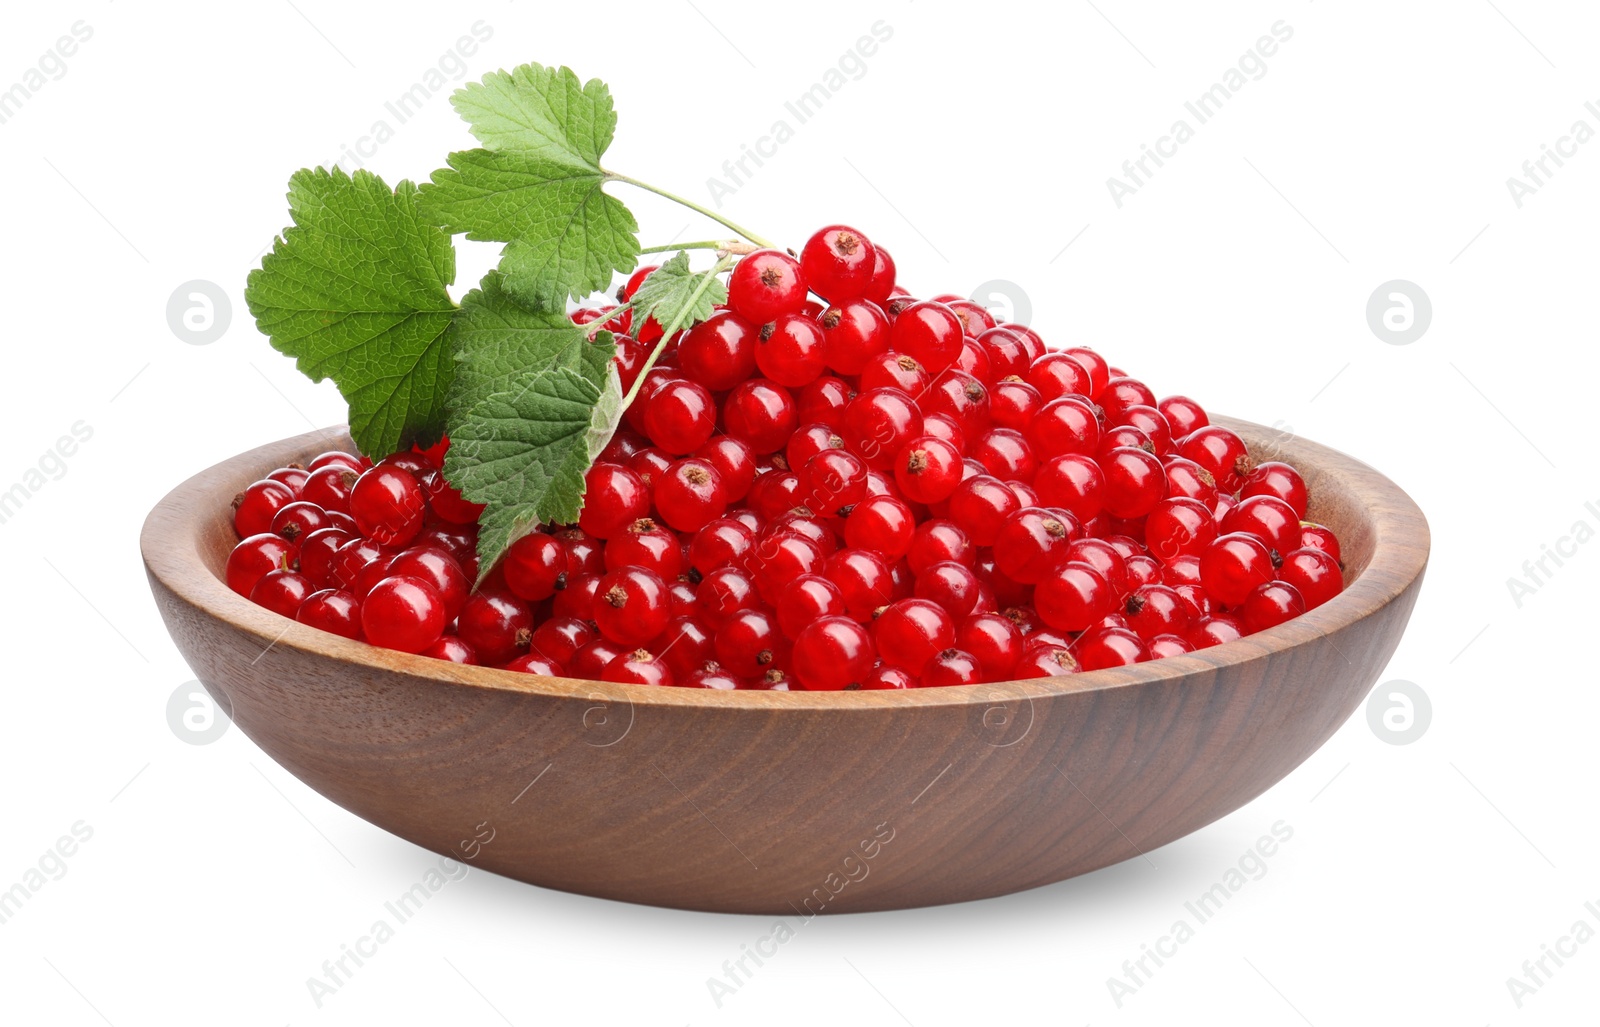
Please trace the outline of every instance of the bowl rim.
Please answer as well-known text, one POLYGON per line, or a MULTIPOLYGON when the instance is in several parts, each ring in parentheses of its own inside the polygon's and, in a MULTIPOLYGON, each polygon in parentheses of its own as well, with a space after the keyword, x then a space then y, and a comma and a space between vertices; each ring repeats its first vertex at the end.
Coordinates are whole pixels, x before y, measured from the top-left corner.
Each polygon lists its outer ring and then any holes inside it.
POLYGON ((269 443, 218 462, 173 488, 151 509, 140 532, 140 548, 149 575, 189 605, 263 641, 263 652, 280 647, 363 667, 465 688, 641 706, 770 711, 784 709, 856 712, 919 707, 959 707, 1139 687, 1236 666, 1334 634, 1373 613, 1409 589, 1426 568, 1431 534, 1422 511, 1404 490, 1370 466, 1330 447, 1242 420, 1212 414, 1211 422, 1239 433, 1255 453, 1264 447, 1272 457, 1338 477, 1347 489, 1365 501, 1372 524, 1372 556, 1359 575, 1329 602, 1281 625, 1195 652, 1132 665, 1043 678, 938 688, 836 692, 692 689, 561 678, 456 663, 379 648, 301 624, 258 606, 229 588, 202 558, 202 525, 213 514, 225 484, 251 469, 283 464, 304 451, 351 448, 347 428, 338 425, 269 443))

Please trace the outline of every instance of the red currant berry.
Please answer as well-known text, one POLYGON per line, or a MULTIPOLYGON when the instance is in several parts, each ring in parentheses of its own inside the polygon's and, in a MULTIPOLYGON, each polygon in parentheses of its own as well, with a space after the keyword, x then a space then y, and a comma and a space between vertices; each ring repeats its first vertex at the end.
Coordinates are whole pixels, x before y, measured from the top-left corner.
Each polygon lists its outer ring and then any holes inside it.
POLYGON ((886 316, 876 304, 863 299, 853 299, 828 308, 817 320, 823 334, 823 353, 825 364, 840 375, 859 375, 872 359, 886 352, 889 346, 889 324, 886 316))
POLYGON ((985 350, 972 339, 963 337, 961 350, 956 359, 950 366, 950 370, 958 370, 984 385, 992 384, 993 378, 985 350))
POLYGON ((1159 459, 1144 450, 1124 447, 1114 449, 1100 461, 1104 478, 1103 507, 1113 518, 1132 519, 1145 516, 1165 497, 1167 485, 1165 474, 1159 459))
POLYGON ((1078 672, 1080 668, 1076 659, 1069 650, 1061 646, 1036 646, 1025 649, 1022 657, 1009 674, 1019 679, 1033 679, 1066 675, 1078 672))
POLYGON ((610 662, 623 654, 627 649, 602 638, 596 638, 575 653, 568 667, 571 676, 591 680, 600 680, 605 668, 610 662))
POLYGON ((677 343, 678 365, 685 375, 708 390, 724 391, 749 377, 756 366, 757 333, 753 325, 771 319, 747 320, 733 311, 716 311, 707 319, 685 332, 677 343))
POLYGON ((1220 535, 1200 555, 1200 582, 1212 598, 1226 606, 1238 606, 1258 586, 1275 578, 1273 561, 1267 547, 1253 535, 1236 533, 1220 535))
POLYGON ((1216 520, 1202 502, 1181 496, 1157 502, 1150 510, 1149 517, 1144 518, 1144 541, 1153 556, 1165 563, 1183 555, 1200 555, 1216 536, 1216 520))
POLYGON ((906 444, 922 433, 922 415, 912 397, 897 389, 882 388, 863 393, 853 400, 846 409, 840 434, 850 449, 861 456, 872 469, 886 470, 893 466, 896 457, 906 444))
POLYGON ((911 356, 932 374, 937 374, 950 366, 960 356, 964 343, 964 335, 961 322, 952 309, 945 304, 933 302, 917 302, 903 309, 895 319, 890 329, 889 346, 893 351, 911 356))
POLYGON ((409 576, 432 586, 438 594, 443 605, 447 622, 454 619, 465 602, 472 584, 463 569, 449 552, 440 547, 414 546, 398 555, 387 567, 388 574, 394 576, 409 576))
POLYGON ((264 479, 250 484, 233 499, 233 522, 236 531, 241 538, 271 531, 277 512, 295 502, 295 495, 288 485, 275 480, 264 479))
POLYGON ((1087 398, 1091 395, 1092 383, 1089 373, 1080 360, 1066 353, 1054 352, 1044 354, 1034 359, 1027 369, 1025 376, 1028 383, 1034 387, 1046 403, 1070 395, 1075 395, 1087 398))
POLYGON ((1080 523, 1088 522, 1103 509, 1105 488, 1104 475, 1100 467, 1092 458, 1080 454, 1068 453, 1045 460, 1034 476, 1032 484, 1042 504, 1067 510, 1080 523))
POLYGON ((978 662, 987 681, 1006 681, 1024 655, 1023 636, 1013 621, 998 613, 975 613, 961 621, 956 632, 956 647, 971 654, 978 662))
POLYGON ((1077 397, 1064 397, 1045 403, 1024 430, 1026 437, 1036 454, 1042 459, 1068 454, 1093 455, 1100 449, 1101 430, 1098 418, 1088 403, 1077 397))
POLYGON ((755 532, 742 522, 732 517, 723 517, 712 521, 695 534, 689 548, 689 564, 702 576, 717 568, 741 563, 754 544, 755 532))
POLYGON ((440 639, 447 620, 444 603, 437 590, 427 583, 411 577, 393 576, 382 579, 374 586, 361 603, 362 630, 365 638, 373 645, 409 653, 420 653, 440 639))
POLYGON ((1219 527, 1221 533, 1241 532, 1255 536, 1280 557, 1299 548, 1302 531, 1299 517, 1288 503, 1272 495, 1259 495, 1244 499, 1227 511, 1219 527))
POLYGON ((249 597, 252 602, 287 618, 294 618, 301 605, 315 589, 313 581, 298 571, 278 569, 264 574, 251 591, 249 597))
POLYGON ((1063 631, 1082 631, 1111 612, 1117 597, 1104 577, 1089 564, 1077 562, 1070 562, 1044 575, 1035 591, 1035 605, 1040 617, 1053 628, 1063 631))
POLYGON ((696 613, 699 619, 714 629, 719 629, 737 613, 759 607, 760 601, 754 578, 743 569, 730 566, 716 569, 706 574, 696 590, 696 613))
POLYGON ((818 453, 807 460, 800 472, 800 495, 801 505, 819 514, 835 514, 843 508, 852 507, 866 498, 867 466, 859 457, 843 449, 829 449, 818 453))
POLYGON ((936 519, 922 522, 914 530, 911 543, 906 553, 906 560, 913 575, 919 574, 934 564, 946 561, 953 561, 968 567, 976 566, 976 547, 968 535, 952 521, 936 519))
MULTIPOLYGON (((1341 547, 1335 534, 1327 527, 1318 524, 1302 521, 1301 548, 1309 548, 1318 549, 1328 553, 1337 563, 1341 562, 1341 547)), ((304 554, 301 561, 304 563, 304 554)))
POLYGON ((653 394, 644 415, 645 430, 654 445, 670 455, 682 456, 704 444, 711 436, 715 428, 716 408, 706 387, 694 381, 678 380, 664 385, 653 394))
POLYGON ((675 679, 685 677, 714 663, 714 638, 709 628, 691 616, 679 616, 671 620, 665 630, 649 647, 672 672, 675 679))
POLYGON ((695 532, 723 514, 727 501, 721 490, 719 477, 714 467, 702 459, 687 458, 674 463, 656 483, 654 491, 655 506, 662 518, 676 531, 695 532))
POLYGON ((799 313, 803 309, 807 296, 807 285, 801 275, 801 264, 786 253, 772 249, 762 249, 744 256, 734 268, 728 280, 728 304, 741 316, 755 324, 765 324, 782 315, 799 313))
POLYGON ((853 620, 840 616, 824 616, 808 624, 796 637, 793 651, 795 672, 802 686, 809 690, 859 689, 873 668, 875 655, 872 639, 866 629, 853 620))
POLYGON ((801 251, 800 262, 803 280, 810 290, 832 302, 841 302, 863 296, 870 288, 876 264, 875 249, 865 236, 855 229, 840 224, 822 228, 811 236, 801 251))
POLYGON ((425 497, 415 475, 401 467, 384 462, 364 471, 352 487, 350 497, 350 511, 363 535, 382 546, 399 547, 406 545, 421 531, 426 507, 425 497))
POLYGON ((770 471, 756 476, 746 501, 761 520, 769 520, 802 505, 800 477, 797 473, 770 471))
POLYGON ((360 639, 362 632, 360 603, 350 592, 338 589, 324 589, 308 595, 293 615, 300 623, 352 639, 360 639))
POLYGON ((1108 628, 1081 638, 1076 647, 1076 655, 1082 671, 1090 671, 1105 668, 1130 665, 1150 659, 1150 652, 1137 634, 1127 628, 1108 628))
POLYGON ((647 490, 654 490, 655 484, 673 462, 672 457, 661 450, 652 446, 647 446, 630 455, 623 466, 637 475, 647 490))
POLYGON ((896 561, 906 554, 911 545, 915 522, 910 508, 899 498, 885 495, 867 497, 853 507, 844 525, 845 543, 852 548, 874 551, 890 561, 896 561))
POLYGON ((1014 490, 994 476, 979 475, 964 479, 949 497, 948 517, 979 546, 994 546, 1002 523, 1022 506, 1014 490))
POLYGON ((1257 587, 1246 598, 1240 609, 1240 618, 1247 633, 1254 633, 1268 629, 1298 616, 1306 610, 1306 604, 1297 588, 1282 581, 1272 581, 1257 587))
POLYGON ((569 572, 566 587, 556 592, 551 601, 551 613, 555 616, 568 616, 586 620, 592 620, 597 599, 597 592, 600 574, 573 574, 569 572))
POLYGON ((536 652, 529 652, 508 662, 502 669, 517 672, 549 677, 566 677, 566 670, 560 663, 536 652))
POLYGON ((294 544, 275 534, 263 532, 244 538, 233 548, 226 562, 224 577, 229 587, 239 594, 248 598, 263 576, 273 571, 298 569, 298 549, 294 544))
POLYGON ((894 602, 881 611, 872 622, 872 634, 879 654, 884 661, 924 675, 923 668, 934 655, 954 645, 954 620, 944 608, 929 600, 912 598, 894 602))
POLYGON ((1019 509, 1008 515, 1000 524, 993 540, 994 565, 1011 580, 1027 585, 1040 583, 1063 559, 1074 533, 1074 524, 1050 510, 1031 507, 1019 509))
POLYGON ((1170 634, 1154 636, 1146 644, 1151 660, 1161 659, 1192 652, 1194 647, 1184 637, 1170 634))
POLYGON ((657 659, 647 650, 642 648, 626 652, 614 659, 602 673, 601 679, 609 682, 661 686, 670 686, 674 683, 671 670, 664 662, 657 659))
POLYGON ((300 570, 320 588, 324 587, 333 580, 335 555, 340 547, 352 540, 353 536, 340 528, 325 528, 307 535, 300 543, 299 554, 300 570))
POLYGON ((1209 510, 1215 503, 1218 493, 1214 477, 1202 467, 1191 460, 1177 456, 1170 456, 1164 460, 1163 465, 1167 476, 1169 497, 1186 497, 1200 501, 1209 510))
POLYGON ((845 614, 844 599, 837 586, 822 575, 810 574, 797 577, 782 588, 776 606, 776 613, 780 628, 786 636, 794 640, 807 625, 822 617, 845 614))
POLYGON ((1031 448, 1022 434, 1012 429, 996 427, 989 430, 977 437, 971 447, 971 456, 985 472, 1003 480, 1015 480, 1029 483, 1036 477, 1038 465, 1031 448))
POLYGON ((1293 510, 1297 519, 1303 519, 1306 515, 1308 504, 1308 493, 1306 484, 1300 474, 1291 465, 1276 461, 1267 461, 1257 465, 1246 477, 1240 489, 1240 496, 1243 501, 1256 496, 1269 496, 1282 500, 1293 510))
POLYGON ((519 539, 507 549, 501 565, 506 585, 513 593, 526 600, 536 602, 550 597, 565 585, 568 565, 566 551, 555 538, 542 532, 534 532, 519 539))
POLYGON ((1108 363, 1094 350, 1084 347, 1067 348, 1063 353, 1077 360, 1090 375, 1090 389, 1087 395, 1096 396, 1105 388, 1111 377, 1108 363))
POLYGON ((916 359, 908 355, 888 351, 870 358, 859 374, 858 387, 862 391, 885 387, 896 388, 915 397, 924 391, 931 380, 928 373, 916 359))
POLYGON ((764 376, 783 386, 797 388, 814 384, 825 369, 824 345, 825 337, 821 326, 812 318, 803 314, 785 314, 764 324, 757 332, 754 359, 764 376))
POLYGON ((891 665, 880 663, 870 671, 861 684, 861 690, 898 690, 918 687, 918 680, 907 671, 891 665))
POLYGON ((1299 591, 1308 610, 1317 608, 1338 594, 1343 588, 1342 573, 1337 559, 1329 553, 1319 549, 1301 548, 1286 555, 1277 577, 1299 591))
POLYGON ((903 494, 912 501, 927 504, 936 503, 948 498, 962 482, 962 458, 960 452, 949 443, 932 436, 924 435, 906 442, 894 463, 896 482, 903 494))
POLYGON ((940 413, 950 416, 961 429, 964 437, 970 440, 978 438, 990 425, 989 405, 987 388, 975 377, 952 367, 942 373, 918 400, 925 413, 940 413))
POLYGON ((643 645, 660 634, 667 624, 671 613, 666 584, 658 574, 644 568, 629 567, 607 573, 600 579, 594 611, 594 619, 601 632, 607 639, 625 646, 643 645))
POLYGON ((827 425, 837 430, 842 424, 845 409, 856 394, 843 379, 831 376, 816 379, 799 391, 797 403, 799 423, 819 423, 827 425))
POLYGON ((998 382, 989 390, 990 412, 993 423, 1000 427, 1023 432, 1032 424, 1043 404, 1040 394, 1034 387, 1017 378, 1008 378, 998 382))
POLYGON ((739 501, 746 496, 755 476, 755 459, 750 449, 743 441, 724 435, 712 439, 695 451, 693 455, 711 465, 717 472, 721 492, 725 501, 731 503, 739 501))
POLYGON ((585 473, 585 490, 578 525, 587 535, 600 539, 607 539, 626 530, 627 526, 649 513, 650 494, 640 476, 631 470, 616 464, 596 463, 585 473))
POLYGON ((509 592, 486 590, 470 595, 457 618, 457 633, 478 655, 485 664, 493 666, 503 665, 528 651, 533 631, 533 616, 528 606, 509 592))
POLYGON ((765 379, 752 379, 741 383, 728 394, 723 406, 723 419, 728 434, 747 443, 755 454, 768 454, 781 450, 798 423, 795 404, 787 389, 765 379))
POLYGON ((992 327, 978 334, 975 341, 982 347, 988 359, 992 379, 999 380, 1014 376, 1020 379, 1027 374, 1031 360, 1028 349, 1021 336, 1006 327, 992 327))
POLYGON ((927 661, 921 676, 923 687, 942 687, 975 684, 984 680, 982 667, 973 655, 952 647, 940 651, 927 661))
POLYGON ((1148 643, 1158 635, 1169 634, 1181 635, 1187 631, 1192 620, 1187 603, 1175 590, 1168 586, 1157 584, 1146 584, 1135 588, 1124 601, 1123 614, 1129 627, 1148 643))
POLYGON ((1205 426, 1182 438, 1177 450, 1180 455, 1197 463, 1213 476, 1221 492, 1234 493, 1238 491, 1253 468, 1245 444, 1234 432, 1218 426, 1205 426))
POLYGON ((779 531, 760 538, 746 561, 746 567, 754 577, 759 595, 769 604, 774 601, 788 582, 799 575, 821 572, 825 558, 817 544, 798 533, 779 531))
POLYGON ((270 530, 292 542, 300 541, 314 532, 331 526, 331 522, 326 513, 319 507, 307 502, 297 501, 280 508, 271 520, 270 530))
POLYGON ((1095 400, 1103 409, 1108 423, 1113 425, 1127 423, 1122 419, 1129 408, 1138 405, 1154 408, 1157 401, 1150 389, 1144 383, 1126 376, 1112 378, 1096 393, 1095 400))
POLYGON ((717 631, 714 644, 717 661, 730 673, 738 677, 752 677, 764 673, 778 662, 780 654, 779 629, 775 617, 769 612, 759 609, 745 609, 733 614, 717 631))
POLYGON ((876 554, 866 550, 844 549, 827 558, 821 573, 839 590, 846 615, 862 622, 870 621, 876 611, 894 600, 894 584, 889 566, 876 554))
POLYGON ((1185 638, 1196 650, 1229 642, 1241 638, 1244 632, 1242 623, 1232 616, 1222 613, 1202 618, 1195 623, 1185 638))
POLYGON ((330 464, 311 472, 301 490, 300 496, 302 500, 313 503, 327 511, 348 512, 351 489, 359 476, 357 472, 342 464, 330 464))
POLYGON ((541 656, 565 667, 578 651, 597 638, 594 628, 589 622, 567 617, 553 617, 538 625, 531 636, 529 654, 541 656))
POLYGON ((1173 439, 1180 439, 1208 425, 1209 420, 1204 410, 1197 403, 1185 396, 1171 396, 1159 401, 1157 408, 1166 419, 1170 427, 1173 439))
POLYGON ((479 659, 473 648, 455 635, 446 634, 431 646, 422 651, 421 655, 463 665, 479 665, 479 659))
POLYGON ((981 584, 974 570, 955 562, 941 562, 929 567, 916 577, 914 596, 936 602, 954 618, 958 620, 973 612, 979 597, 981 584))
POLYGON ((982 306, 973 301, 957 297, 944 298, 934 297, 939 301, 944 302, 951 307, 963 324, 963 330, 966 335, 975 338, 984 331, 996 327, 996 322, 992 314, 982 306))

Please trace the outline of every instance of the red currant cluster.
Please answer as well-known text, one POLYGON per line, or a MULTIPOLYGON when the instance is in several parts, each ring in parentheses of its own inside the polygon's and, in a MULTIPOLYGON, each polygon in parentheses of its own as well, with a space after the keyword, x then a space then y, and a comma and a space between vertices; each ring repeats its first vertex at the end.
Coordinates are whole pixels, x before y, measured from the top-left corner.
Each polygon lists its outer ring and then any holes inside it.
MULTIPOLYGON (((260 604, 318 627, 403 651, 558 676, 708 688, 882 689, 1005 681, 1136 663, 1218 644, 1278 624, 1326 601, 1343 588, 1338 541, 1327 528, 1307 522, 1307 485, 1291 465, 1252 462, 1242 441, 1186 396, 1162 398, 1085 347, 1049 352, 1039 334, 952 294, 919 301, 897 286, 891 256, 849 226, 816 232, 797 259, 773 249, 748 254, 731 271, 726 306, 668 341, 654 319, 633 332, 632 310, 583 308, 572 319, 616 331, 622 384, 630 389, 656 353, 618 432, 589 472, 580 521, 522 537, 475 592, 477 508, 461 499, 438 472, 442 449, 393 455, 371 467, 344 453, 322 454, 305 471, 283 467, 239 496, 234 517, 243 540, 228 561, 228 584, 260 604)), ((653 268, 641 268, 622 291, 625 302, 653 268)))

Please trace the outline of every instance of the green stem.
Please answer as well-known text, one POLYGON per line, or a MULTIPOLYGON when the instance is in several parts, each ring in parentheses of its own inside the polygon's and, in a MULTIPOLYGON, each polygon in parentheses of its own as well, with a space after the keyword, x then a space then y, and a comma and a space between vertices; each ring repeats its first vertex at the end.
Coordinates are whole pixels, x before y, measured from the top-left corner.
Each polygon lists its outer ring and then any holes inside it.
POLYGON ((679 250, 704 249, 714 250, 723 248, 727 240, 708 240, 647 247, 640 250, 640 254, 649 254, 671 252, 679 250))
POLYGON ((666 198, 697 212, 721 224, 743 237, 763 247, 778 248, 777 244, 744 228, 728 219, 705 207, 687 199, 639 180, 607 170, 606 175, 612 180, 624 182, 666 198))
POLYGON ((735 261, 730 258, 722 258, 703 278, 687 302, 664 330, 660 340, 640 370, 632 387, 623 400, 622 408, 626 410, 634 400, 649 373, 694 306, 710 287, 720 273, 732 266, 735 261))

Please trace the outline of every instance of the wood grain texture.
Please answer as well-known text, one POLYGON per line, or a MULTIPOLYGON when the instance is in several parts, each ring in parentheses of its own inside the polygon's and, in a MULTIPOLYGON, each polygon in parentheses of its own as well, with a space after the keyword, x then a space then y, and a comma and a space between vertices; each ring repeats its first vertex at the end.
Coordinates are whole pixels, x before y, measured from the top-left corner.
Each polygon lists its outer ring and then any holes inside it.
POLYGON ((629 901, 700 910, 802 915, 911 907, 981 898, 1044 885, 1147 853, 1227 814, 1267 789, 1314 752, 1359 706, 1398 644, 1420 587, 1430 545, 1426 519, 1406 494, 1370 467, 1333 450, 1248 423, 1215 418, 1245 437, 1255 459, 1286 459, 1302 471, 1312 492, 1311 518, 1334 527, 1343 542, 1348 588, 1332 602, 1275 629, 1184 657, 1054 679, 904 692, 784 693, 666 689, 540 677, 457 665, 381 650, 292 623, 230 592, 219 576, 233 539, 228 500, 271 468, 350 443, 342 429, 310 433, 233 457, 176 487, 149 515, 140 540, 151 586, 169 631, 197 676, 240 729, 291 773, 356 815, 428 849, 458 857, 485 821, 495 833, 471 864, 545 887, 629 901))

